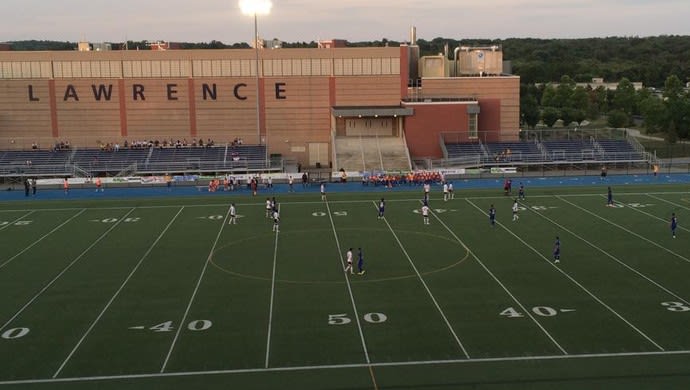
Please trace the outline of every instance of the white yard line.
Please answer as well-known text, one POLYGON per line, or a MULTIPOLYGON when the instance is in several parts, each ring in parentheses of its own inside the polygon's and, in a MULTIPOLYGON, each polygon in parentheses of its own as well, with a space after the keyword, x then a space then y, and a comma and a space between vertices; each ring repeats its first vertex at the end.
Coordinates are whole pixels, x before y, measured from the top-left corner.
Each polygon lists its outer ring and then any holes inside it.
POLYGON ((17 312, 6 322, 0 327, 0 332, 7 326, 16 318, 50 287, 66 272, 104 238, 130 214, 136 209, 133 208, 121 218, 106 231, 68 265, 54 278, 47 284, 17 312))
MULTIPOLYGON (((641 209, 637 207, 633 207, 629 206, 625 203, 618 201, 614 202, 622 205, 626 208, 631 209, 639 213, 641 213, 659 221, 663 222, 666 226, 670 226, 670 214, 667 219, 661 218, 657 216, 650 213, 646 212, 641 209)), ((690 231, 690 230, 681 226, 678 226, 678 230, 689 231, 690 231)), ((669 229, 669 234, 670 232, 670 227, 669 229)), ((601 196, 604 197, 604 195, 601 196)), ((661 198, 656 198, 659 199, 661 198)))
MULTIPOLYGON (((385 217, 383 219, 405 256, 408 260, 412 268, 438 311, 456 342, 466 358, 471 359, 466 349, 460 340, 445 314, 422 276, 402 243, 390 224, 385 217)), ((372 201, 375 209, 377 209, 376 202, 372 201)))
MULTIPOLYGON (((230 211, 229 206, 223 221, 212 246, 199 276, 197 282, 186 308, 182 318, 178 323, 182 324, 186 323, 186 320, 199 288, 206 271, 214 253, 216 247, 226 224, 230 211)), ((164 372, 168 363, 180 334, 180 332, 183 326, 178 326, 173 340, 161 368, 160 373, 164 372)))
POLYGON ((344 270, 341 246, 338 237, 328 200, 325 203, 336 243, 339 257, 340 272, 343 272, 345 278, 346 284, 354 313, 354 317, 356 321, 364 354, 367 365, 371 363, 362 328, 359 316, 351 286, 348 275, 342 271, 344 270))
POLYGON ((53 378, 57 377, 96 325, 109 308, 114 301, 119 295, 129 281, 139 268, 143 262, 148 256, 183 210, 184 206, 179 210, 140 259, 118 289, 107 303, 99 314, 86 331, 54 374, 53 378))
POLYGON ((27 251, 59 229, 87 210, 82 208, 81 211, 76 214, 47 233, 18 253, 12 257, 1 264, 0 265, 0 269, 27 251))
POLYGON ((644 241, 645 241, 673 255, 686 262, 690 262, 690 259, 687 258, 651 240, 620 225, 608 219, 602 217, 576 204, 566 200, 561 197, 557 195, 556 197, 562 201, 571 205, 593 216, 633 235, 644 241))
MULTIPOLYGON (((266 352, 265 363, 265 368, 269 367, 270 346, 272 330, 273 307, 274 303, 275 281, 277 258, 277 254, 279 231, 275 233, 275 242, 274 249, 273 264, 271 284, 271 292, 269 310, 269 316, 267 336, 266 352)), ((279 203, 278 208, 279 214, 281 205, 279 203)))
POLYGON ((605 250, 601 248, 564 226, 534 209, 528 207, 529 210, 563 230, 574 236, 594 249, 600 252, 619 264, 660 289, 675 298, 685 303, 690 305, 689 301, 668 289, 645 275, 636 269, 630 266, 605 250))
POLYGON ((151 379, 180 377, 228 375, 254 373, 269 373, 328 370, 377 367, 408 367, 438 365, 450 365, 459 364, 464 366, 488 363, 523 362, 532 361, 549 361, 560 360, 569 361, 591 359, 626 358, 634 358, 658 356, 675 356, 690 355, 690 350, 678 350, 674 351, 585 354, 532 356, 524 356, 492 358, 414 361, 389 362, 365 364, 361 363, 330 365, 298 366, 266 368, 257 368, 179 372, 121 375, 43 379, 31 379, 0 381, 0 386, 9 385, 22 385, 64 383, 97 382, 112 380, 117 381, 130 381, 136 379, 151 379))
MULTIPOLYGON (((552 268, 560 273, 581 289, 596 301, 617 317, 624 322, 631 328, 661 351, 665 349, 662 347, 647 335, 608 305, 593 293, 551 261, 535 248, 521 238, 512 231, 499 223, 507 232, 518 240, 524 245, 535 253, 541 258, 549 264, 552 268)), ((483 213, 481 209, 472 203, 473 206, 483 213)))
MULTIPOLYGON (((644 194, 651 198, 659 200, 669 204, 686 210, 690 210, 690 208, 681 204, 676 203, 659 197, 655 196, 652 194, 644 194)), ((688 194, 686 193, 682 193, 686 195, 688 194)))
MULTIPOLYGON (((449 228, 445 222, 433 211, 431 213, 437 221, 441 223, 444 227, 457 241, 477 262, 506 293, 522 310, 548 338, 561 352, 562 354, 567 355, 567 352, 530 312, 515 296, 489 269, 479 258, 456 234, 453 230, 449 228)), ((467 197, 465 200, 472 205, 476 207, 467 197)))
MULTIPOLYGON (((0 226, 0 231, 1 231, 13 225, 19 221, 25 218, 31 214, 35 212, 35 210, 31 211, 30 211, 24 215, 12 221, 1 227, 0 226)), ((84 210, 83 208, 82 211, 84 210)))

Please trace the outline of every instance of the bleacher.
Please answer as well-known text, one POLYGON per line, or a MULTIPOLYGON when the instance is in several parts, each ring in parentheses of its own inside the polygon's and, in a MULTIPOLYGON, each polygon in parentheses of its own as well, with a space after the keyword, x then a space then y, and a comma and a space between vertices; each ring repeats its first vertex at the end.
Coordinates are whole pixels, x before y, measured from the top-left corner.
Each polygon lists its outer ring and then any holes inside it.
POLYGON ((595 140, 599 147, 599 150, 603 152, 603 159, 610 161, 621 160, 643 160, 645 154, 635 149, 631 143, 626 140, 618 139, 620 140, 606 139, 601 140, 595 140))
POLYGON ((191 147, 153 148, 148 160, 140 167, 138 171, 147 172, 192 171, 250 170, 259 170, 265 168, 266 150, 265 145, 242 145, 238 146, 191 147))
POLYGON ((48 165, 63 164, 67 162, 72 151, 68 150, 58 150, 54 151, 48 150, 13 150, 0 152, 0 165, 48 165))
POLYGON ((628 139, 595 139, 591 138, 587 140, 578 139, 544 140, 540 142, 529 141, 472 143, 448 143, 443 145, 447 151, 446 163, 451 162, 458 164, 459 159, 463 164, 467 165, 464 161, 476 161, 482 165, 504 164, 509 162, 521 164, 539 163, 555 164, 585 162, 615 162, 619 161, 644 162, 646 157, 644 151, 637 148, 628 139))
POLYGON ((597 161, 601 156, 595 145, 592 141, 580 140, 550 140, 541 142, 549 159, 553 161, 597 161))
POLYGON ((542 153, 537 144, 533 142, 521 142, 488 142, 484 144, 487 149, 491 159, 495 162, 533 162, 542 161, 543 159, 542 153))
POLYGON ((73 151, 68 149, 64 150, 33 150, 16 150, 0 151, 0 176, 38 176, 55 175, 53 176, 67 175, 71 171, 68 166, 69 159, 73 151))
POLYGON ((466 158, 480 158, 485 157, 485 154, 480 143, 475 142, 471 143, 454 143, 445 145, 447 150, 449 159, 466 158))
POLYGON ((83 169, 94 173, 105 172, 118 172, 134 164, 143 164, 151 151, 147 148, 129 148, 125 149, 121 148, 119 150, 87 149, 80 149, 76 150, 72 159, 72 163, 83 169))

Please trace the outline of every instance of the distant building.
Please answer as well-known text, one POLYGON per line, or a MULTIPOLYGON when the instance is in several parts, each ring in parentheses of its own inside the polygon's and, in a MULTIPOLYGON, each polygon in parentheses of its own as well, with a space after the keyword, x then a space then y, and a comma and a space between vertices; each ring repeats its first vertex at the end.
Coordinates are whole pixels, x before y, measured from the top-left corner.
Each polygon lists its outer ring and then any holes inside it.
POLYGON ((78 42, 77 50, 82 52, 87 51, 112 51, 112 44, 103 42, 97 43, 92 43, 85 41, 78 42))
POLYGON ((93 43, 91 46, 92 50, 95 51, 108 51, 112 50, 112 46, 111 43, 107 43, 101 42, 103 43, 93 43))
POLYGON ((157 41, 149 44, 150 49, 156 51, 174 50, 178 50, 182 48, 180 43, 171 42, 157 41))
POLYGON ((0 43, 0 51, 10 51, 11 49, 11 44, 9 43, 0 43))
MULTIPOLYGON (((618 86, 618 82, 604 82, 603 78, 592 78, 591 82, 580 83, 576 83, 576 86, 581 86, 585 88, 589 86, 593 89, 598 89, 596 88, 602 87, 607 90, 615 91, 618 86)), ((642 82, 632 82, 633 87, 637 91, 643 89, 644 87, 642 82)))
POLYGON ((342 39, 333 39, 329 40, 319 40, 318 43, 318 48, 343 48, 347 46, 347 41, 342 39))
POLYGON ((91 46, 89 42, 85 41, 80 41, 77 46, 77 50, 81 52, 91 51, 91 46))

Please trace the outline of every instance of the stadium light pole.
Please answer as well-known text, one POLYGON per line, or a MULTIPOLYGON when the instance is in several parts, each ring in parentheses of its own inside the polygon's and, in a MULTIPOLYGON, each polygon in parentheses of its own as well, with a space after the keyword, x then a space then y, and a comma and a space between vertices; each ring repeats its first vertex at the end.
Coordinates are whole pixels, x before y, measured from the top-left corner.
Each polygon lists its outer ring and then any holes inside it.
MULTIPOLYGON (((272 7, 272 2, 269 0, 239 0, 239 6, 242 13, 249 16, 253 16, 254 20, 254 37, 255 59, 256 89, 256 127, 258 144, 261 144, 260 125, 260 98, 259 94, 260 90, 259 83, 259 51, 258 18, 258 14, 265 15, 269 14, 272 7)), ((266 151, 266 164, 268 164, 268 145, 266 141, 265 145, 266 151)))

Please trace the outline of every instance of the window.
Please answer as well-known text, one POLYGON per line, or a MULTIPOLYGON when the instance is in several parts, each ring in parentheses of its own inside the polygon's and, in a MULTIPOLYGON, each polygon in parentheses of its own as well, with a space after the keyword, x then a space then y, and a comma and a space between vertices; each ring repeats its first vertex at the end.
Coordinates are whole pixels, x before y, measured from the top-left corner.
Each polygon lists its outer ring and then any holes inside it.
POLYGON ((478 124, 477 126, 478 120, 478 114, 474 113, 470 113, 469 116, 468 131, 468 135, 470 139, 474 139, 478 138, 478 124))

